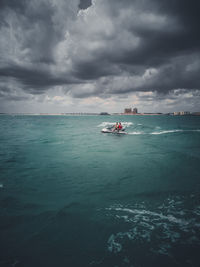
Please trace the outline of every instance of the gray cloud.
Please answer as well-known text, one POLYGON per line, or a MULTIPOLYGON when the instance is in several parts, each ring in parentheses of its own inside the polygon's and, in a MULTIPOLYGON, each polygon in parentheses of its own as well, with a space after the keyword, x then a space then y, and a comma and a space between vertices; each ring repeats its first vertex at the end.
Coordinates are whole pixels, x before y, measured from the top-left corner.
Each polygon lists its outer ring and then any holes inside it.
POLYGON ((80 82, 76 79, 67 75, 66 76, 62 74, 59 77, 56 73, 52 73, 48 70, 40 68, 40 69, 24 67, 13 65, 11 66, 5 67, 1 69, 0 70, 0 76, 8 79, 9 80, 11 78, 16 80, 16 81, 21 83, 21 87, 26 91, 30 91, 32 93, 39 94, 43 92, 52 86, 62 85, 73 84, 79 83, 80 82))
MULTIPOLYGON (((175 13, 173 9, 166 9, 166 1, 162 6, 159 4, 156 10, 156 0, 152 6, 147 4, 154 1, 143 1, 141 6, 140 1, 126 1, 122 3, 117 1, 111 1, 106 5, 105 1, 101 6, 96 0, 97 9, 94 8, 94 12, 88 12, 89 19, 83 24, 84 18, 80 20, 79 30, 77 37, 75 32, 74 40, 79 44, 75 47, 79 52, 79 57, 73 58, 76 67, 83 66, 86 62, 86 68, 80 68, 79 76, 93 79, 95 74, 99 71, 99 77, 103 76, 102 74, 105 67, 110 64, 110 70, 118 64, 119 72, 126 70, 128 75, 143 70, 143 72, 148 68, 157 67, 161 67, 167 64, 178 56, 193 53, 199 53, 199 40, 197 32, 197 20, 194 24, 193 18, 194 8, 187 13, 183 4, 184 9, 181 14, 182 1, 176 4, 180 9, 180 15, 175 13), (185 26, 185 16, 189 24, 185 26), (84 55, 90 55, 87 59, 84 55), (91 68, 94 71, 87 71, 91 68), (82 29, 86 26, 86 31, 82 29), (105 8, 107 13, 105 17, 105 8), (96 15, 95 11, 99 11, 96 15), (182 13, 186 13, 184 17, 182 13), (102 14, 102 22, 100 18, 102 14), (93 21, 92 25, 89 24, 93 21), (160 9, 162 12, 158 12, 160 9), (196 29, 194 27, 195 23, 196 29)), ((173 82, 171 86, 173 89, 173 82)))
POLYGON ((91 0, 80 0, 79 7, 81 9, 87 9, 90 5, 91 7, 92 2, 91 4, 91 0))
POLYGON ((142 1, 136 0, 127 0, 123 1, 117 0, 80 0, 39 0, 24 0, 20 1, 14 0, 0 0, 0 81, 4 81, 4 86, 0 88, 1 95, 5 95, 6 88, 13 90, 10 85, 14 79, 15 90, 22 90, 28 94, 41 94, 57 86, 62 86, 64 93, 68 92, 72 96, 78 98, 97 96, 104 98, 114 95, 124 95, 134 92, 154 91, 165 95, 175 89, 200 90, 200 82, 198 77, 200 69, 200 43, 199 30, 200 20, 198 12, 200 5, 198 1, 177 0, 171 1, 146 0, 142 1))

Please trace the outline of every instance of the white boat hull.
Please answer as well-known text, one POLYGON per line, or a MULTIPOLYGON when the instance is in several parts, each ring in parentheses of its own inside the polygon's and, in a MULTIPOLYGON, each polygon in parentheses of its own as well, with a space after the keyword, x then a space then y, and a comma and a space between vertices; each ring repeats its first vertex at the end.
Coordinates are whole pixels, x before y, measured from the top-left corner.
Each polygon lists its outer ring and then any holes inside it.
POLYGON ((101 131, 102 133, 106 133, 119 134, 127 134, 127 132, 119 130, 120 131, 116 130, 114 131, 112 130, 107 128, 103 128, 101 131))

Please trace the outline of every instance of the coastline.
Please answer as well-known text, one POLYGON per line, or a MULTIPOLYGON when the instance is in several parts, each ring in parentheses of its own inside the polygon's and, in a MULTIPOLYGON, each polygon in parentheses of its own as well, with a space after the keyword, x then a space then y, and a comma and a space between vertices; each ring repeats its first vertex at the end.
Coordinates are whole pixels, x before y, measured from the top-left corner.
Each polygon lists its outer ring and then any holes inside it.
POLYGON ((4 115, 15 116, 177 116, 200 116, 200 112, 192 112, 194 113, 181 115, 182 114, 175 115, 172 113, 139 113, 135 114, 123 113, 113 113, 109 114, 91 113, 0 113, 0 116, 6 116, 4 115))

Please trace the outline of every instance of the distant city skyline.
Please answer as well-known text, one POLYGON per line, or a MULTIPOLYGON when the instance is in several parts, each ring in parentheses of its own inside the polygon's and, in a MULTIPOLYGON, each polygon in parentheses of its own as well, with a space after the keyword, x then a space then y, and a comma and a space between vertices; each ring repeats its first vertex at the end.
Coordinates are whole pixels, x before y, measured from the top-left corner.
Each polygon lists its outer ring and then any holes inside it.
POLYGON ((162 1, 154 0, 134 1, 124 0, 36 0, 24 1, 8 0, 0 2, 0 112, 54 113, 81 112, 102 112, 117 113, 123 112, 124 108, 135 106, 142 112, 158 112, 199 111, 200 95, 200 39, 199 32, 200 18, 199 14, 200 4, 197 0, 190 1, 186 0, 162 1))

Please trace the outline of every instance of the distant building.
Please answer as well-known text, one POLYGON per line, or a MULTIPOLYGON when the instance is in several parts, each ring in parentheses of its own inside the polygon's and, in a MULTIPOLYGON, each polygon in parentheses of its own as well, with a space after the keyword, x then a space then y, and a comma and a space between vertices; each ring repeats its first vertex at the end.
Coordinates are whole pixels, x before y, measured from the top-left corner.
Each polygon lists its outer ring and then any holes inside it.
POLYGON ((132 113, 132 109, 130 108, 125 108, 124 113, 132 113))
POLYGON ((133 114, 137 114, 138 112, 137 108, 134 108, 133 110, 133 114))
POLYGON ((125 108, 124 111, 125 114, 131 114, 129 115, 134 114, 138 114, 138 112, 137 108, 133 108, 133 110, 130 108, 125 108))
POLYGON ((177 115, 183 115, 181 116, 186 115, 190 115, 190 112, 188 111, 182 111, 178 112, 175 112, 172 114, 177 115))
POLYGON ((191 113, 188 111, 182 111, 181 110, 180 115, 189 115, 191 113))

